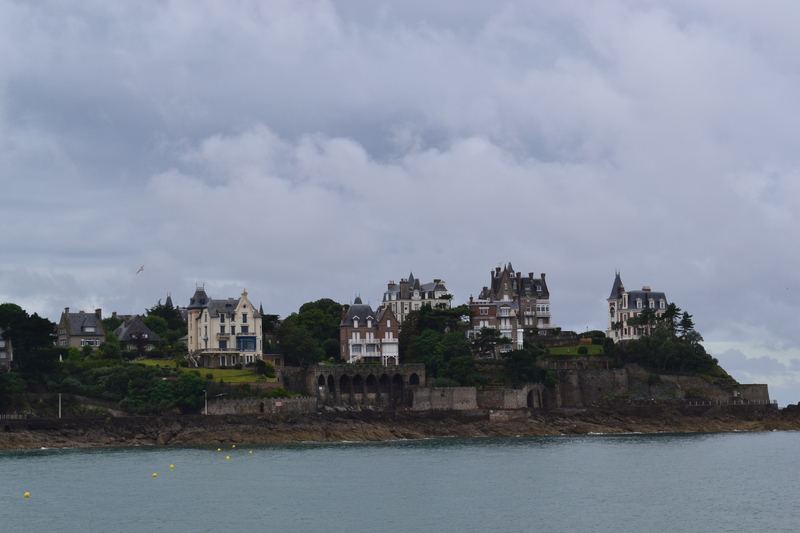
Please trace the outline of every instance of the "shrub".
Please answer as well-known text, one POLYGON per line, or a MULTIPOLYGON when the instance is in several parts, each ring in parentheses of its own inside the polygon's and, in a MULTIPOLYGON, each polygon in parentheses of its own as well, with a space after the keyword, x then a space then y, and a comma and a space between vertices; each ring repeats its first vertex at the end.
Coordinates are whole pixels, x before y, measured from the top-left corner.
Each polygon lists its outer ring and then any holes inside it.
POLYGON ((213 373, 209 373, 211 372, 208 373, 207 372, 205 376, 207 380, 213 380, 214 378, 214 377, 213 373))
POLYGON ((438 378, 432 383, 432 387, 459 387, 461 386, 457 381, 447 378, 438 378))
POLYGON ((585 346, 579 346, 577 350, 577 353, 580 355, 584 355, 588 354, 588 348, 585 346))
POLYGON ((179 364, 181 367, 188 368, 189 364, 189 362, 185 360, 183 360, 179 362, 179 364))
POLYGON ((238 363, 234 365, 234 369, 237 370, 242 370, 243 366, 241 363, 238 363))
POLYGON ((277 387, 266 394, 265 397, 270 398, 285 398, 290 397, 290 393, 289 393, 282 387, 277 387))
POLYGON ((549 387, 553 387, 559 384, 559 380, 557 375, 555 371, 549 370, 545 378, 545 385, 549 387))
POLYGON ((648 384, 652 384, 650 385, 661 383, 662 379, 660 375, 656 374, 649 374, 647 380, 648 384))
POLYGON ((274 365, 271 364, 262 360, 257 360, 255 363, 256 369, 256 373, 264 376, 269 378, 273 378, 276 376, 275 369, 274 365))

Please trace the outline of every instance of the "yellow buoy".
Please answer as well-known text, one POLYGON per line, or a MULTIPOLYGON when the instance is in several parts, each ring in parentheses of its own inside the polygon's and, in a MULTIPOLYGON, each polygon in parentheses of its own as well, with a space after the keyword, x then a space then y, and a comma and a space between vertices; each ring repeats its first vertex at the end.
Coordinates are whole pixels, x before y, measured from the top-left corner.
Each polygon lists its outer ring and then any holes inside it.
POLYGON ((221 447, 220 449, 219 447, 217 451, 221 451, 221 447))
POLYGON ((170 467, 170 469, 174 469, 174 465, 170 465, 169 469, 170 467))
POLYGON ((236 447, 235 443, 233 446, 232 444, 232 448, 235 448, 236 447))
POLYGON ((24 494, 24 498, 28 498, 30 497, 30 493, 29 492, 25 492, 24 494))
POLYGON ((152 477, 155 477, 153 478, 157 477, 157 473, 153 473, 152 477))
POLYGON ((250 451, 248 452, 251 454, 254 452, 250 451))
POLYGON ((230 456, 226 456, 226 460, 230 459, 230 456))

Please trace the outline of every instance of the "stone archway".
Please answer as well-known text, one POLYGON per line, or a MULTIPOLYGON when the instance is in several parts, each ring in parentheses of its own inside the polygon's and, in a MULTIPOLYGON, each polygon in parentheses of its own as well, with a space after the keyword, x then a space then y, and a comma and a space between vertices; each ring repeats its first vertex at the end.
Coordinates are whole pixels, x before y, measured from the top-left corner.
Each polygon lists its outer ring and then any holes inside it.
POLYGON ((404 396, 404 388, 403 377, 399 374, 395 374, 393 378, 392 378, 390 390, 391 405, 395 407, 402 405, 404 396))
POLYGON ((339 386, 340 396, 344 402, 346 397, 348 403, 353 404, 353 391, 351 387, 351 381, 349 375, 342 375, 339 380, 339 386))

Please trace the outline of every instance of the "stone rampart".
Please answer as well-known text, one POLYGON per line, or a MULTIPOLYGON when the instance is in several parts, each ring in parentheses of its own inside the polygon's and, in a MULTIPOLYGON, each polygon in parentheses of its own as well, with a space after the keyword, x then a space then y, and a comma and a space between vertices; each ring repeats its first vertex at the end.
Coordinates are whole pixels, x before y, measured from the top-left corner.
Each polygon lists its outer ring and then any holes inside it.
POLYGON ((272 398, 216 399, 208 401, 208 415, 251 414, 289 414, 312 413, 316 412, 316 399, 308 396, 303 398, 272 398))
POLYGON ((416 411, 437 410, 453 410, 457 411, 477 409, 478 406, 476 398, 477 394, 475 387, 421 387, 412 391, 412 410, 416 411))

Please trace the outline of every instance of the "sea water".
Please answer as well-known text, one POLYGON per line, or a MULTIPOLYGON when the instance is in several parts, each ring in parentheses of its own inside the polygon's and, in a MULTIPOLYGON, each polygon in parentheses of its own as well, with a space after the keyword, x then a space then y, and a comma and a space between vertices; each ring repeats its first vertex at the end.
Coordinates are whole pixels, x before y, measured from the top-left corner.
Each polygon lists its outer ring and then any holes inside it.
POLYGON ((222 447, 147 447, 12 451, 0 452, 0 532, 228 532, 251 531, 298 532, 424 531, 443 532, 501 531, 795 531, 800 529, 800 474, 797 457, 800 446, 800 433, 792 432, 749 433, 441 439, 379 443, 341 443, 222 447))

